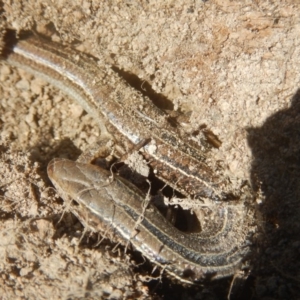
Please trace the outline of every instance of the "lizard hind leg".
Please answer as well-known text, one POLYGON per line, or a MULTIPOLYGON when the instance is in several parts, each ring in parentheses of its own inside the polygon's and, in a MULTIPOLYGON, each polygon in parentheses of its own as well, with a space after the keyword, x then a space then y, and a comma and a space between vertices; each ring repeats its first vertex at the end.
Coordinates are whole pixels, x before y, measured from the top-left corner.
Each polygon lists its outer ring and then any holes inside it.
POLYGON ((102 160, 104 162, 100 162, 100 164, 105 164, 106 166, 113 160, 113 156, 115 151, 115 144, 114 140, 108 137, 106 137, 98 141, 93 144, 85 151, 78 157, 77 162, 84 163, 92 163, 96 161, 97 159, 97 163, 98 165, 98 160, 102 160))

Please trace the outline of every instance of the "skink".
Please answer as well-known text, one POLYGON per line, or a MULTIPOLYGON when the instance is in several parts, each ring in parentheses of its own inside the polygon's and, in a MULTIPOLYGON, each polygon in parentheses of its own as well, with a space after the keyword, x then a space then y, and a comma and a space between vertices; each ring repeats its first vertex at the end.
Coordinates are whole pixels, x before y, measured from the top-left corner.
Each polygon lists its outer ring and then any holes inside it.
POLYGON ((119 144, 124 151, 150 137, 152 141, 141 149, 144 156, 155 171, 157 176, 177 190, 193 199, 210 199, 215 203, 213 207, 215 222, 211 235, 180 232, 164 219, 154 207, 145 210, 142 221, 138 226, 138 234, 132 234, 138 217, 142 215, 141 200, 144 196, 132 185, 117 176, 110 184, 106 184, 108 175, 107 171, 101 171, 95 166, 65 161, 53 161, 48 168, 49 176, 61 194, 73 198, 81 205, 82 211, 76 210, 81 221, 86 214, 88 220, 93 219, 93 225, 97 219, 104 227, 114 226, 119 238, 124 241, 129 241, 150 260, 162 266, 169 273, 186 282, 193 282, 209 276, 216 278, 231 275, 243 259, 247 250, 246 209, 240 205, 225 203, 232 191, 228 191, 225 178, 217 174, 207 160, 207 155, 182 137, 179 131, 169 123, 167 115, 159 109, 147 98, 128 85, 108 66, 99 66, 95 59, 70 47, 43 40, 32 36, 8 47, 4 46, 3 57, 9 63, 45 79, 80 103, 86 111, 102 124, 102 130, 119 144))
POLYGON ((180 136, 179 131, 169 123, 167 115, 159 109, 146 97, 131 87, 112 70, 110 66, 105 65, 100 67, 95 59, 70 47, 64 47, 59 44, 42 40, 33 36, 24 40, 19 41, 9 49, 5 49, 6 61, 35 75, 43 78, 76 100, 90 114, 101 124, 106 124, 100 128, 104 133, 108 134, 126 151, 146 139, 151 138, 151 142, 141 149, 146 158, 158 177, 183 194, 192 198, 207 198, 213 200, 225 200, 231 195, 232 191, 225 192, 228 188, 228 182, 221 176, 217 174, 219 170, 213 169, 215 163, 208 160, 206 154, 185 138, 180 136))
POLYGON ((149 260, 160 266, 172 276, 186 283, 192 283, 209 278, 217 279, 233 274, 242 261, 249 250, 246 240, 247 232, 244 225, 246 218, 246 210, 237 205, 215 205, 214 210, 214 229, 209 237, 205 233, 185 233, 172 226, 153 205, 144 210, 142 204, 145 197, 134 185, 122 178, 115 175, 112 181, 110 172, 93 165, 75 162, 64 159, 53 159, 48 166, 48 175, 59 193, 65 197, 76 201, 80 206, 73 210, 83 224, 94 231, 106 232, 112 240, 121 241, 125 244, 129 242, 149 260))

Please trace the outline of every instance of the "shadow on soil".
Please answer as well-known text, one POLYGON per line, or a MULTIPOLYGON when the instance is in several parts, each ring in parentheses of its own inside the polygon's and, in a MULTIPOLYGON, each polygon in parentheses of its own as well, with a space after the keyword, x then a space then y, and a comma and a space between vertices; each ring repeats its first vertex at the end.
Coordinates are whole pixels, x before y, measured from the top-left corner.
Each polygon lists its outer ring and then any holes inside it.
POLYGON ((300 291, 300 88, 293 97, 290 107, 276 113, 267 119, 261 127, 255 128, 248 128, 248 143, 251 149, 253 159, 251 172, 253 189, 262 201, 258 206, 258 222, 260 235, 254 248, 254 256, 252 276, 253 282, 251 299, 299 299, 300 291))

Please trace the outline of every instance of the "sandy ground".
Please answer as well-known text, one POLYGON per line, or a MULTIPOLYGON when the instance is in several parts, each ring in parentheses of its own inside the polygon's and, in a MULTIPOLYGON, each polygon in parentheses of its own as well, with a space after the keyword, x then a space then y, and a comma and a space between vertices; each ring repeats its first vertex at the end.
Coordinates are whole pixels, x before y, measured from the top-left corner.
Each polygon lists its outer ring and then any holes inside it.
MULTIPOLYGON (((295 1, 160 1, 93 1, 0 1, 0 10, 5 17, 7 27, 17 30, 32 30, 50 36, 56 41, 67 43, 140 78, 145 83, 146 93, 158 95, 173 111, 177 111, 187 124, 187 132, 207 126, 222 143, 220 148, 214 150, 215 159, 225 162, 228 173, 250 182, 256 195, 258 232, 253 246, 252 270, 246 281, 240 284, 236 280, 230 299, 296 299, 300 293, 299 255, 300 243, 299 229, 300 225, 299 185, 300 118, 299 73, 300 41, 299 4, 295 1)), ((1 61, 0 68, 0 127, 1 150, 0 169, 1 216, 0 245, 0 294, 3 299, 145 299, 226 299, 232 278, 198 288, 184 287, 164 278, 162 283, 146 283, 147 274, 134 268, 131 256, 122 254, 122 248, 113 254, 114 245, 106 242, 95 248, 97 237, 87 235, 80 241, 84 229, 71 214, 66 213, 62 218, 63 204, 54 191, 46 175, 46 165, 52 157, 66 157, 74 159, 101 135, 95 122, 78 106, 53 87, 21 70, 12 68, 1 61)))

